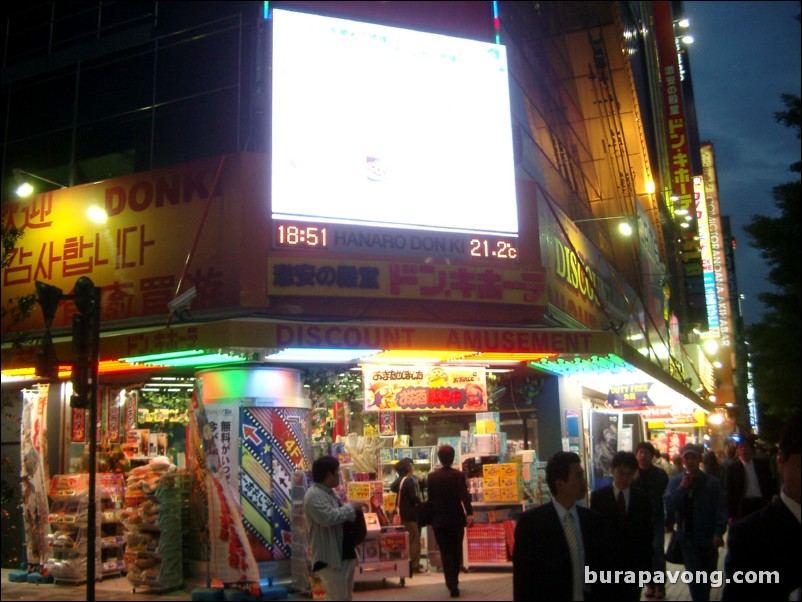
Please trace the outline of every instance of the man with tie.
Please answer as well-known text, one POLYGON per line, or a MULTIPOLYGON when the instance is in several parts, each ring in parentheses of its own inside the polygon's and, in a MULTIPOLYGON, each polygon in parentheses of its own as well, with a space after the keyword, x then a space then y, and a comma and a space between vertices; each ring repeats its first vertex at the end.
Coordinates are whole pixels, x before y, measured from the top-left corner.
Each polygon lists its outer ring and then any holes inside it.
MULTIPOLYGON (((648 496, 638 489, 631 487, 634 475, 638 467, 637 459, 632 452, 619 451, 614 454, 611 464, 613 477, 613 484, 591 492, 591 509, 598 512, 607 519, 611 535, 611 560, 613 570, 629 571, 652 570, 653 536, 651 501, 648 496)), ((641 597, 640 584, 613 583, 610 595, 617 599, 638 601, 641 597)))
POLYGON ((584 573, 586 565, 592 571, 602 570, 604 558, 605 524, 603 517, 592 510, 579 506, 576 502, 584 498, 587 492, 587 482, 577 454, 572 452, 558 452, 549 459, 546 469, 546 480, 552 495, 552 501, 525 512, 520 516, 516 525, 513 558, 513 596, 516 601, 543 599, 553 601, 588 600, 599 599, 598 584, 584 584, 584 573))

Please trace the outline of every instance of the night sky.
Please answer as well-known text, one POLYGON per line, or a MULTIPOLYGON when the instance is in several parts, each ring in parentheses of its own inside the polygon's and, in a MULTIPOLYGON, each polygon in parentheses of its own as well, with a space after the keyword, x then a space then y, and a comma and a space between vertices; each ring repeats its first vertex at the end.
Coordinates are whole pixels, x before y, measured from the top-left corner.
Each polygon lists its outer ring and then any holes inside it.
POLYGON ((773 204, 772 187, 799 176, 789 171, 789 166, 800 159, 800 143, 794 131, 774 121, 774 113, 786 109, 780 97, 782 93, 800 94, 800 23, 795 18, 800 12, 800 2, 687 2, 683 3, 690 22, 689 30, 695 40, 690 50, 690 60, 701 139, 714 141, 721 212, 731 218, 733 233, 737 240, 736 267, 744 318, 747 323, 759 322, 763 309, 757 294, 772 288, 765 278, 767 267, 756 249, 750 246, 743 228, 755 213, 776 216, 778 212, 773 204))

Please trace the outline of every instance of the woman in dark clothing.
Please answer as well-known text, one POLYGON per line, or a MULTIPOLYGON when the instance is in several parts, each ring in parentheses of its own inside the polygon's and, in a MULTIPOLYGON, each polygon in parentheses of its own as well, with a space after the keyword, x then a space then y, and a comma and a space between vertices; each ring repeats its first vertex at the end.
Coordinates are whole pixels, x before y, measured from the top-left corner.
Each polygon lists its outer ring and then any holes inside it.
POLYGON ((428 476, 428 498, 432 505, 432 527, 440 550, 446 585, 450 591, 451 597, 459 597, 459 573, 463 559, 463 540, 465 527, 473 524, 472 508, 465 475, 451 466, 455 457, 455 451, 452 446, 445 445, 438 448, 438 458, 443 466, 428 476))
POLYGON ((704 473, 710 476, 714 476, 723 482, 722 468, 714 452, 708 451, 704 454, 703 461, 703 469, 704 473))
POLYGON ((418 524, 418 514, 417 507, 420 502, 420 493, 417 480, 412 473, 413 463, 412 458, 403 458, 396 463, 395 468, 398 476, 389 489, 398 495, 397 511, 400 515, 401 523, 407 530, 409 537, 410 578, 416 573, 425 571, 419 566, 420 558, 420 532, 418 524), (403 490, 401 488, 403 482, 403 490))

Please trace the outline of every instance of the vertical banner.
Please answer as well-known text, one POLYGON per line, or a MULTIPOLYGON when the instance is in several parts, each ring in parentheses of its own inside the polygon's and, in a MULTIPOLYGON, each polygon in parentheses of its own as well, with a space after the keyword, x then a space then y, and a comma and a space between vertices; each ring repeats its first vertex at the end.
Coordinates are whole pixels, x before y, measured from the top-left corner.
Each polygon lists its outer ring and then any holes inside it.
POLYGON ((121 421, 120 423, 121 411, 120 400, 124 395, 124 391, 118 391, 107 388, 107 426, 106 430, 109 443, 121 443, 121 421))
POLYGON ((687 438, 687 434, 683 432, 673 431, 669 431, 665 433, 666 441, 666 451, 672 459, 675 455, 679 455, 682 448, 686 444, 687 438))
POLYGON ((97 397, 97 402, 95 418, 96 426, 96 442, 101 446, 103 440, 102 432, 103 434, 104 416, 104 397, 106 396, 108 389, 100 389, 99 387, 97 397))
POLYGON ((75 443, 82 443, 86 442, 86 410, 77 408, 71 408, 71 441, 75 443))
MULTIPOLYGON (((688 138, 682 89, 683 74, 680 70, 670 1, 659 0, 653 3, 655 39, 658 54, 668 140, 668 149, 671 178, 671 197, 675 198, 668 207, 672 215, 679 209, 686 213, 696 211, 693 194, 691 150, 688 138)), ((687 318, 691 323, 699 324, 701 330, 707 330, 707 312, 704 295, 703 273, 697 228, 682 229, 682 239, 680 251, 685 286, 687 318)), ((677 221, 684 218, 678 216, 677 221)))
POLYGON ((291 520, 292 504, 291 499, 292 475, 297 471, 310 471, 311 465, 309 411, 304 409, 256 407, 247 407, 241 409, 241 452, 240 491, 243 514, 243 523, 254 554, 258 561, 282 560, 290 558, 291 542, 291 520))
POLYGON ((568 446, 565 450, 579 454, 580 450, 580 429, 579 412, 572 410, 566 410, 565 415, 565 427, 568 446))
POLYGON ((237 582, 252 582, 251 593, 259 594, 259 574, 257 565, 242 524, 242 512, 236 496, 223 476, 220 454, 197 388, 193 393, 190 405, 189 440, 190 444, 190 468, 194 488, 192 498, 197 524, 208 526, 208 533, 201 533, 201 540, 208 545, 206 550, 209 561, 209 577, 226 583, 237 582))
POLYGON ((27 559, 28 563, 44 563, 47 559, 47 546, 46 539, 49 513, 47 496, 49 481, 47 458, 47 435, 46 422, 49 385, 40 383, 36 392, 28 391, 24 392, 21 431, 21 482, 23 502, 23 513, 27 559))
POLYGON ((138 393, 135 389, 132 391, 128 391, 125 402, 124 411, 124 432, 126 433, 137 428, 138 393))
POLYGON ((236 490, 239 479, 236 469, 240 464, 239 459, 239 444, 237 437, 240 427, 239 406, 233 404, 204 406, 209 428, 219 454, 220 464, 220 472, 224 474, 228 484, 232 489, 236 490), (232 468, 235 472, 232 476, 232 468))
POLYGON ((395 412, 383 411, 379 413, 379 436, 390 436, 395 435, 396 431, 395 418, 395 412))
MULTIPOLYGON (((621 414, 617 412, 603 412, 593 411, 591 417, 591 431, 593 474, 595 478, 612 477, 611 461, 613 456, 617 450, 621 427, 621 414)), ((594 483, 594 488, 598 487, 598 482, 594 483)))
POLYGON ((336 441, 340 437, 345 437, 348 433, 348 423, 347 419, 348 409, 348 403, 341 401, 334 401, 332 407, 333 419, 332 440, 336 441))

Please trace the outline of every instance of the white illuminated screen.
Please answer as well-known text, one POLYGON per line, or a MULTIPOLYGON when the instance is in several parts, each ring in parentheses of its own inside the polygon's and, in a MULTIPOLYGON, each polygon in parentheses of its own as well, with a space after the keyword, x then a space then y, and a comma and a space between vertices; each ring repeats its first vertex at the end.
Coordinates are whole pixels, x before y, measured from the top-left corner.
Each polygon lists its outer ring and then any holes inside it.
POLYGON ((273 9, 272 209, 274 218, 511 235, 518 235, 508 76, 505 47, 499 45, 391 27, 273 9))

